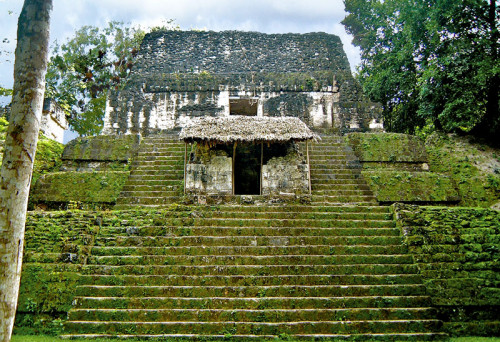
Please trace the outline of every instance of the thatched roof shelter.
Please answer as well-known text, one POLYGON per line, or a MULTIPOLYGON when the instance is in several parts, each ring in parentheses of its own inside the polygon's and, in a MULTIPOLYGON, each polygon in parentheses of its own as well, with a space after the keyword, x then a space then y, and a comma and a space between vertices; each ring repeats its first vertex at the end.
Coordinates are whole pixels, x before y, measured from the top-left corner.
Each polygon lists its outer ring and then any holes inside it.
POLYGON ((206 117, 193 119, 190 125, 183 128, 180 134, 180 139, 189 142, 213 142, 227 144, 238 142, 248 143, 249 142, 272 142, 281 143, 289 141, 296 141, 317 140, 321 138, 309 129, 299 118, 293 117, 269 117, 239 116, 238 115, 226 117, 206 117))

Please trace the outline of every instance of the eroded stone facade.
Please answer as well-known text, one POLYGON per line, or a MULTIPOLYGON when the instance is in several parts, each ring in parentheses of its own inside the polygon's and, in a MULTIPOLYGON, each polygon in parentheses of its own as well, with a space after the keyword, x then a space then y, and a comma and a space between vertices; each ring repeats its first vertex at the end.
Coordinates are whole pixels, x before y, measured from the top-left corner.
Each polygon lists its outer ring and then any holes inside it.
POLYGON ((235 101, 246 101, 257 108, 251 115, 262 116, 297 116, 310 127, 344 132, 351 131, 365 131, 382 128, 382 124, 379 106, 368 101, 362 94, 360 87, 351 75, 349 65, 340 40, 337 36, 323 33, 297 34, 276 34, 270 35, 253 32, 204 32, 161 31, 150 33, 145 37, 129 80, 124 90, 110 94, 107 106, 104 129, 104 134, 123 134, 138 133, 146 135, 184 127, 196 116, 230 116, 233 111, 231 103, 235 101))

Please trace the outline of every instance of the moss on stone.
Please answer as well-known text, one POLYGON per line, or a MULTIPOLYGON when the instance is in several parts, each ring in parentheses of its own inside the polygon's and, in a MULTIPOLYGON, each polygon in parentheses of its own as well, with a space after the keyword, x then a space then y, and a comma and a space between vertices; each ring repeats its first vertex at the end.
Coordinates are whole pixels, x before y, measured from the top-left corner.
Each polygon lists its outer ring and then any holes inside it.
POLYGON ((346 136, 346 140, 353 149, 357 157, 363 162, 404 162, 423 163, 428 161, 428 157, 423 142, 418 137, 406 134, 392 133, 351 133, 346 136))
POLYGON ((432 305, 436 307, 438 318, 444 321, 444 329, 452 336, 475 335, 483 336, 499 333, 498 314, 500 307, 500 276, 498 272, 500 252, 500 212, 481 208, 459 208, 423 207, 411 205, 395 204, 394 206, 397 222, 409 252, 414 258, 420 270, 424 283, 431 298, 432 305))
POLYGON ((480 158, 480 151, 478 147, 471 144, 460 143, 458 138, 450 136, 444 134, 434 133, 426 139, 426 147, 430 160, 430 170, 435 172, 446 173, 454 180, 457 185, 459 194, 461 198, 460 206, 472 206, 489 207, 494 204, 500 202, 500 175, 494 171, 488 172, 480 170, 478 166, 478 160, 474 160, 474 157, 480 158), (459 150, 456 146, 461 145, 459 150))
POLYGON ((114 203, 119 195, 128 177, 129 172, 117 171, 109 171, 77 172, 72 171, 70 172, 59 172, 43 175, 36 184, 34 190, 31 200, 34 202, 69 202, 71 201, 96 203, 101 202, 114 203))
POLYGON ((63 160, 78 160, 101 161, 129 161, 138 149, 140 141, 140 135, 99 135, 101 136, 85 137, 79 137, 69 142, 65 147, 62 157, 63 160))
POLYGON ((61 163, 61 157, 64 147, 64 145, 56 141, 47 138, 41 135, 38 141, 36 154, 34 162, 32 180, 31 184, 35 184, 39 177, 44 174, 55 171, 60 167, 61 163))
POLYGON ((365 179, 366 179, 379 202, 459 202, 459 197, 452 180, 449 176, 434 173, 424 172, 394 171, 376 170, 378 171, 361 171, 365 179))

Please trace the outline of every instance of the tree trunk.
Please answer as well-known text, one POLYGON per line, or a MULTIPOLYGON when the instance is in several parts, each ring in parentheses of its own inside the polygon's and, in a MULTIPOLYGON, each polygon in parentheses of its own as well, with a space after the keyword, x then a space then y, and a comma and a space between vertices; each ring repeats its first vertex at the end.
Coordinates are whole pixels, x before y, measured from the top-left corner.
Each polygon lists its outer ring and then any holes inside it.
POLYGON ((25 0, 23 8, 18 21, 18 37, 15 55, 14 78, 14 83, 10 124, 6 134, 4 158, 1 170, 0 178, 0 342, 10 342, 17 304, 20 281, 24 240, 24 232, 28 197, 41 117, 43 103, 48 53, 50 12, 52 8, 52 0, 25 0))

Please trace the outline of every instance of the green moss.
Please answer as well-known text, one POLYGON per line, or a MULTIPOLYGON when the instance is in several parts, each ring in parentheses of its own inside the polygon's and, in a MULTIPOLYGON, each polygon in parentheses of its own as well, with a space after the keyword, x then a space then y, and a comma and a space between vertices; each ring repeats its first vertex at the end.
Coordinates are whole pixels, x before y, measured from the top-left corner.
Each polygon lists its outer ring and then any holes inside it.
POLYGON ((31 200, 35 202, 68 202, 72 201, 81 202, 101 202, 114 203, 119 195, 128 177, 129 173, 120 171, 96 171, 92 172, 60 172, 43 175, 36 184, 34 190, 31 200))
POLYGON ((64 160, 81 160, 104 161, 127 161, 132 158, 132 157, 137 150, 140 142, 140 136, 136 135, 99 135, 101 136, 85 137, 80 137, 69 142, 65 147, 62 158, 64 160))
POLYGON ((473 206, 488 207, 500 201, 500 174, 488 173, 480 170, 469 156, 478 155, 478 148, 470 144, 464 146, 461 150, 457 150, 458 139, 442 134, 435 133, 426 139, 426 148, 428 152, 430 160, 430 170, 436 172, 446 173, 454 180, 458 187, 458 191, 461 198, 460 205, 467 206, 473 206))
POLYGON ((426 172, 388 171, 362 171, 363 176, 368 182, 378 201, 383 202, 455 202, 459 200, 458 194, 451 178, 445 175, 426 172))
POLYGON ((397 223, 402 232, 405 242, 419 267, 420 271, 433 305, 437 307, 438 317, 445 322, 445 330, 453 336, 468 334, 485 335, 494 334, 498 329, 497 314, 500 309, 500 277, 498 273, 498 262, 500 258, 500 212, 481 208, 456 208, 422 207, 399 204, 394 204, 397 219, 397 223))
POLYGON ((41 135, 38 141, 33 170, 32 180, 31 184, 35 184, 38 178, 43 174, 57 170, 61 164, 61 157, 64 147, 64 145, 56 141, 47 138, 41 135))
POLYGON ((346 140, 353 149, 357 157, 363 162, 402 162, 423 163, 428 161, 427 154, 423 143, 418 137, 410 135, 394 133, 351 133, 346 136, 346 140))

